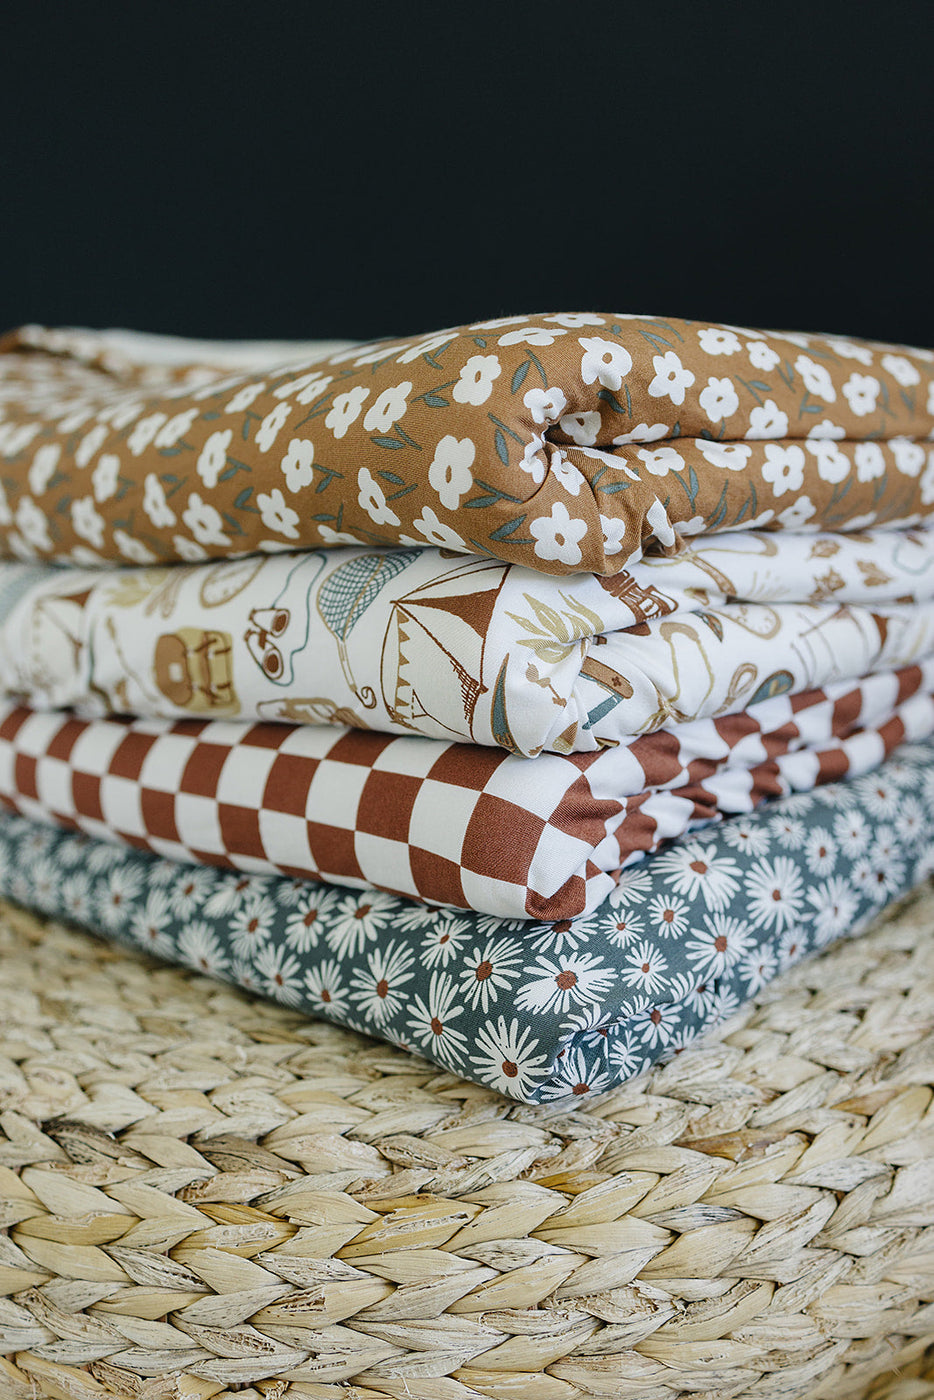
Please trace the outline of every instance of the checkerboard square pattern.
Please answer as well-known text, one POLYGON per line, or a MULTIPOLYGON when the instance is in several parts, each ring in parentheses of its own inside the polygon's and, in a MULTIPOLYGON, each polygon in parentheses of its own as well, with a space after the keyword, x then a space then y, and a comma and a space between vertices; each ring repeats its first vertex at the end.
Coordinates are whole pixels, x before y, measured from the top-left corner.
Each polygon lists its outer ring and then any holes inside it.
POLYGON ((916 666, 891 676, 794 697, 773 697, 761 706, 762 717, 720 717, 641 737, 625 748, 567 756, 549 753, 529 760, 492 748, 328 726, 200 720, 77 719, 74 715, 0 703, 0 803, 34 817, 190 861, 380 888, 435 904, 475 909, 508 918, 565 919, 591 911, 610 890, 620 867, 665 840, 727 811, 750 811, 762 799, 866 769, 918 728, 912 705, 931 704, 930 681, 916 666))

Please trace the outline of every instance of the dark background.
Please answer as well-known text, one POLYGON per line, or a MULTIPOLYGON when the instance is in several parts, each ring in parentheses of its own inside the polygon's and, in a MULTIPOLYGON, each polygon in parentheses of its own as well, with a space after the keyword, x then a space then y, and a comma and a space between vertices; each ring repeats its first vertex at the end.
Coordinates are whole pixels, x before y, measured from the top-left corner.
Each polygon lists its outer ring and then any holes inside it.
POLYGON ((40 1, 5 11, 0 42, 0 100, 6 112, 0 147, 0 328, 23 322, 122 326, 202 336, 372 336, 420 331, 516 311, 600 308, 714 319, 756 326, 830 330, 930 345, 934 342, 934 157, 931 64, 934 10, 930 3, 652 3, 425 4, 211 3, 48 5, 40 1))

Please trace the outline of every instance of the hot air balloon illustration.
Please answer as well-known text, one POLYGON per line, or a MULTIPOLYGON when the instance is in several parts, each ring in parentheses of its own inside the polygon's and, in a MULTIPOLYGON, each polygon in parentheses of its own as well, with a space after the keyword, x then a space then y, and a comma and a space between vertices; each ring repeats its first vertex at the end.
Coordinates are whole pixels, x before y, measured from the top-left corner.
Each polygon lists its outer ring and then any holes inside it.
MULTIPOLYGON (((463 736, 465 723, 472 738, 477 701, 490 689, 483 681, 485 643, 490 621, 511 566, 495 561, 478 560, 466 562, 420 585, 393 603, 391 618, 384 638, 381 677, 384 702, 391 717, 398 723, 440 736, 463 736), (437 728, 428 728, 429 719, 437 728)), ((504 708, 504 685, 497 686, 499 728, 507 735, 508 723, 504 708)))
POLYGON ((386 586, 420 556, 420 550, 360 554, 334 569, 325 579, 318 590, 316 603, 319 614, 337 642, 341 666, 350 689, 368 710, 376 706, 376 695, 371 686, 359 687, 353 674, 347 649, 347 641, 359 620, 386 586))

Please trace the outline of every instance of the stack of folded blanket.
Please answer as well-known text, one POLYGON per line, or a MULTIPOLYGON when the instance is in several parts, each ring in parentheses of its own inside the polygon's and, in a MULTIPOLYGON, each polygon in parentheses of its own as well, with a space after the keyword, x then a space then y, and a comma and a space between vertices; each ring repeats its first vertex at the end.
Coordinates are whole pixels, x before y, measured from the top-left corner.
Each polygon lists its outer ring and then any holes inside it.
POLYGON ((0 341, 0 859, 0 894, 395 1042, 525 1102, 602 1091, 683 1045, 804 954, 859 929, 934 866, 934 355, 867 342, 611 314, 512 317, 373 346, 203 346, 130 335, 23 328, 0 341))

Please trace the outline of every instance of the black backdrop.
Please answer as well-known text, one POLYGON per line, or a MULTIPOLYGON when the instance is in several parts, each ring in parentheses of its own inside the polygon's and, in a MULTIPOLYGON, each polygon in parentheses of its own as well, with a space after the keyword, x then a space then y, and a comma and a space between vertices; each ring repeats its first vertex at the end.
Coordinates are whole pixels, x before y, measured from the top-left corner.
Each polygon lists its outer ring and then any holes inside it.
POLYGON ((426 4, 214 3, 21 3, 0 29, 0 327, 32 319, 57 324, 116 325, 205 336, 370 336, 411 332, 514 311, 596 307, 859 334, 934 344, 934 154, 930 55, 934 9, 928 0, 759 3, 574 3, 426 4))

